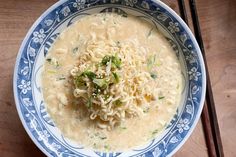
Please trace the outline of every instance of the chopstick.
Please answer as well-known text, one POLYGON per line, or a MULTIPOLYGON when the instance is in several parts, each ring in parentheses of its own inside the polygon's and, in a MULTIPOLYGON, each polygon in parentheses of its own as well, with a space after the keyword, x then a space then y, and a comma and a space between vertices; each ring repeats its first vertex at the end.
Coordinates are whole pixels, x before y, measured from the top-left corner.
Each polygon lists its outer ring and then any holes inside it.
MULTIPOLYGON (((195 35, 201 49, 204 60, 206 64, 205 63, 207 81, 206 96, 206 101, 208 111, 209 121, 211 126, 211 130, 213 135, 213 139, 215 144, 215 148, 216 154, 218 157, 223 157, 224 155, 223 151, 223 147, 221 139, 219 127, 217 119, 217 117, 214 100, 212 91, 210 79, 206 60, 204 47, 202 38, 201 33, 198 17, 195 0, 190 0, 190 8, 194 26, 195 35)), ((203 114, 207 114, 207 110, 204 110, 203 114)), ((206 121, 205 121, 206 123, 208 122, 206 121)), ((204 115, 203 118, 204 120, 204 115)))
MULTIPOLYGON (((201 115, 204 132, 205 137, 206 139, 206 143, 208 148, 208 152, 209 156, 213 157, 217 156, 218 157, 222 157, 224 156, 222 143, 221 139, 220 134, 215 107, 211 85, 206 60, 204 46, 201 34, 197 11, 195 0, 189 0, 190 9, 191 13, 195 36, 201 50, 205 64, 206 72, 207 83, 206 94, 206 98, 205 103, 203 107, 202 115, 201 115)), ((180 11, 181 16, 186 23, 188 24, 188 22, 186 10, 184 2, 184 0, 178 0, 180 11)))
POLYGON ((184 0, 178 0, 179 10, 180 8, 180 14, 182 18, 188 26, 188 20, 185 6, 184 0))

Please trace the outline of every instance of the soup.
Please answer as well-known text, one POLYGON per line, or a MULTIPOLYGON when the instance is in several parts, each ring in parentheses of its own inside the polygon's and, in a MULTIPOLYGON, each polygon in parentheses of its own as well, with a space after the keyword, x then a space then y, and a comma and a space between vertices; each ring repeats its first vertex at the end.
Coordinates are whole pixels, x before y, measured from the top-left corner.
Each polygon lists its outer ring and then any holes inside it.
POLYGON ((102 13, 84 17, 77 21, 62 32, 51 47, 44 63, 44 70, 42 74, 43 94, 47 110, 53 120, 64 136, 86 147, 101 151, 124 151, 138 146, 143 145, 160 134, 173 117, 179 104, 181 98, 182 80, 180 64, 173 50, 168 42, 162 34, 152 25, 141 19, 131 16, 123 16, 111 13, 102 13))

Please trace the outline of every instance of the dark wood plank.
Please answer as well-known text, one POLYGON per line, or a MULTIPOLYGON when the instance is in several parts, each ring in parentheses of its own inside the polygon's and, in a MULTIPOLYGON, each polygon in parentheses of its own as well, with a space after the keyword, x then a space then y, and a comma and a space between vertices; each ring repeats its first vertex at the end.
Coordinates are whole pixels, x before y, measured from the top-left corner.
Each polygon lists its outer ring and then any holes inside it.
POLYGON ((23 127, 20 121, 17 113, 13 96, 13 92, 12 81, 14 66, 17 53, 21 43, 28 30, 41 13, 57 0, 40 1, 36 0, 31 1, 25 0, 11 0, 7 1, 0 1, 0 74, 0 115, 0 153, 2 157, 43 157, 44 155, 36 146, 29 137, 23 127))
POLYGON ((202 33, 205 49, 207 63, 209 71, 209 75, 211 80, 211 85, 214 98, 218 121, 219 126, 224 150, 224 155, 228 157, 232 157, 236 156, 235 145, 236 138, 235 134, 236 126, 236 118, 235 114, 236 110, 235 104, 236 100, 235 94, 236 94, 236 46, 235 42, 236 40, 236 31, 235 27, 236 23, 236 0, 209 0, 201 1, 203 0, 198 0, 197 3, 198 12, 202 33))
MULTIPOLYGON (((235 134, 236 126, 236 109, 235 105, 236 99, 235 95, 236 93, 236 52, 235 54, 236 48, 236 31, 235 27, 236 23, 236 4, 234 0, 198 0, 197 3, 198 10, 204 43, 206 50, 206 57, 210 75, 219 123, 221 133, 225 152, 225 156, 230 157, 236 156, 235 145, 236 138, 235 134)), ((0 100, 1 104, 0 109, 0 152, 3 157, 39 156, 43 156, 43 154, 32 142, 24 130, 21 124, 16 111, 12 91, 12 77, 15 58, 21 42, 27 31, 41 13, 57 0, 10 0, 6 1, 0 1, 0 66, 1 75, 0 90, 0 100)), ((203 156, 207 156, 207 149, 205 145, 204 137, 202 129, 202 124, 200 121, 191 136, 180 150, 174 156, 203 156)), ((169 0, 162 0, 172 8, 178 12, 178 6, 177 1, 169 0)), ((187 13, 189 8, 186 8, 187 13)))
POLYGON ((206 105, 205 105, 202 113, 203 117, 202 116, 205 128, 210 126, 208 125, 210 122, 211 130, 210 132, 209 129, 209 128, 204 129, 206 130, 207 141, 209 148, 209 153, 211 156, 215 156, 222 157, 224 156, 222 143, 220 133, 217 117, 216 113, 215 104, 212 91, 210 79, 208 71, 207 60, 206 62, 205 51, 199 23, 197 10, 195 0, 190 0, 190 8, 193 21, 193 24, 195 35, 199 45, 202 52, 203 57, 206 64, 205 66, 206 70, 207 85, 206 92, 206 101, 207 107, 206 105), (206 116, 209 116, 209 122, 206 118, 206 116), (213 146, 212 138, 210 137, 213 137, 214 144, 213 146), (207 135, 211 134, 212 132, 212 136, 207 136, 207 135), (213 150, 213 147, 215 147, 215 150, 213 150))

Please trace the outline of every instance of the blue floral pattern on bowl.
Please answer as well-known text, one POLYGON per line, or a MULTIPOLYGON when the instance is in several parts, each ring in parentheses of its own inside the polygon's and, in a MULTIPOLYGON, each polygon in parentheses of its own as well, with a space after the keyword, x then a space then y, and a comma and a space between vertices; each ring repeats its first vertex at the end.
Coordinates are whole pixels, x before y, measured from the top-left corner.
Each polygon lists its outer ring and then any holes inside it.
POLYGON ((160 1, 144 0, 61 0, 50 8, 37 20, 29 31, 23 42, 19 51, 15 67, 14 78, 14 90, 15 100, 19 116, 27 132, 38 147, 48 156, 79 157, 93 156, 102 157, 121 157, 132 156, 145 157, 170 156, 178 150, 191 133, 195 126, 199 118, 203 105, 206 85, 204 64, 200 50, 191 32, 181 19, 169 8, 160 1), (125 152, 100 152, 87 149, 82 146, 75 143, 64 137, 56 127, 46 110, 41 91, 41 85, 40 80, 43 62, 46 55, 49 49, 62 30, 70 25, 79 18, 98 12, 114 12, 125 15, 132 14, 138 17, 153 23, 166 37, 173 48, 182 66, 183 76, 185 80, 185 87, 183 93, 183 100, 174 117, 161 136, 151 141, 147 145, 125 152))

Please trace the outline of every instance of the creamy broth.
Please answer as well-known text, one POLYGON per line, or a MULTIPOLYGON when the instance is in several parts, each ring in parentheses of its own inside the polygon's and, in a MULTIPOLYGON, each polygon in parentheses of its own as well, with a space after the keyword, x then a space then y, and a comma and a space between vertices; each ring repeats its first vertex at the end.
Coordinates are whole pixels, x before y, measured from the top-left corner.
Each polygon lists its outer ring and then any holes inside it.
POLYGON ((42 75, 43 91, 44 98, 47 110, 57 126, 65 136, 89 148, 104 151, 123 151, 146 143, 160 134, 176 112, 181 97, 182 81, 180 64, 173 50, 165 38, 155 27, 148 23, 132 16, 124 17, 113 14, 98 14, 85 17, 76 22, 63 31, 57 39, 49 51, 44 66, 44 70, 42 75), (73 83, 70 74, 71 69, 78 65, 78 57, 81 52, 88 50, 86 46, 89 40, 99 41, 106 40, 110 40, 122 42, 132 42, 140 48, 140 55, 146 58, 150 54, 156 54, 156 65, 155 63, 156 75, 152 82, 152 88, 156 89, 156 94, 157 100, 146 110, 142 116, 128 118, 121 124, 115 127, 111 130, 101 129, 95 126, 94 121, 90 121, 86 108, 77 104, 79 103, 73 95, 73 83))

